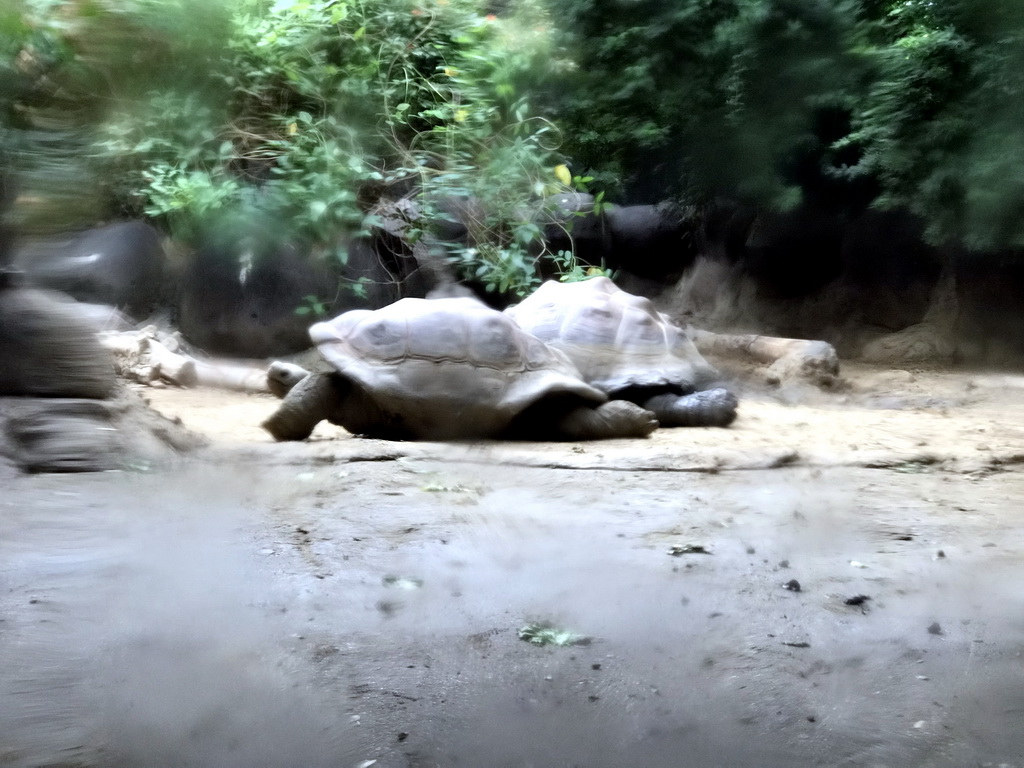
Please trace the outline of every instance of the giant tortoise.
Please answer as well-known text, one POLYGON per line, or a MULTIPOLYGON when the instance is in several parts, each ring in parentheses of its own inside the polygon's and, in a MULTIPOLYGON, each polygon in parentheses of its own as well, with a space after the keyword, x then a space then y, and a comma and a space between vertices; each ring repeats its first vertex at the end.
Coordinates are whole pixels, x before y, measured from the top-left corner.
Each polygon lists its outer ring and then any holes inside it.
POLYGON ((268 374, 271 389, 285 396, 281 406, 263 425, 276 440, 302 440, 309 436, 323 418, 356 434, 387 439, 467 439, 505 437, 578 440, 645 436, 658 427, 653 414, 630 402, 609 400, 599 389, 586 383, 568 358, 519 328, 511 319, 473 298, 403 299, 376 311, 354 310, 310 327, 310 336, 330 370, 310 373, 298 367, 275 362, 268 374))
POLYGON ((549 281, 519 304, 504 310, 521 328, 553 347, 566 353, 581 372, 585 381, 615 399, 629 400, 654 413, 662 426, 727 426, 736 418, 737 398, 723 388, 702 389, 719 377, 718 373, 703 358, 685 332, 656 310, 650 300, 623 291, 606 277, 595 277, 584 281, 564 283, 549 281))

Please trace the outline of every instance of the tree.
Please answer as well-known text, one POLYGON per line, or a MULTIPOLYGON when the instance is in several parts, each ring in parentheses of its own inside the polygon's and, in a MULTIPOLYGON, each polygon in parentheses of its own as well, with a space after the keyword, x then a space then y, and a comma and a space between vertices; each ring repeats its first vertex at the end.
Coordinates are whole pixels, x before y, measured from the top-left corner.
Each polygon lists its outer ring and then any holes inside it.
POLYGON ((877 177, 881 190, 879 207, 903 207, 923 217, 932 242, 961 244, 974 251, 1024 247, 1024 30, 1024 7, 1009 0, 951 0, 941 3, 907 0, 877 5, 873 10, 870 53, 873 65, 870 88, 855 110, 854 130, 848 141, 864 147, 864 156, 856 172, 877 177))
POLYGON ((474 246, 456 254, 458 266, 494 289, 524 292, 538 280, 530 248, 541 232, 528 213, 538 198, 564 187, 555 175, 556 130, 532 112, 528 96, 531 84, 546 66, 548 27, 541 7, 522 1, 515 16, 504 21, 486 13, 482 0, 26 0, 4 21, 13 31, 2 63, 26 79, 0 124, 18 136, 30 161, 21 174, 40 192, 32 198, 50 203, 40 220, 70 226, 113 215, 148 215, 179 240, 192 245, 216 232, 220 240, 255 243, 263 252, 289 241, 344 262, 346 236, 358 231, 375 199, 386 194, 418 193, 425 208, 441 196, 478 197, 490 214, 477 230, 474 246), (65 199, 60 185, 40 186, 46 167, 57 169, 69 189, 88 209, 61 218, 55 211, 65 199))
POLYGON ((562 45, 576 67, 564 76, 558 92, 569 94, 547 102, 552 113, 562 115, 567 139, 564 149, 575 171, 590 174, 628 200, 653 201, 671 191, 693 202, 719 195, 778 209, 807 203, 843 216, 869 206, 907 210, 922 218, 932 243, 956 243, 978 251, 1024 246, 1024 8, 1012 0, 848 0, 684 0, 670 5, 644 0, 571 0, 558 5, 557 26, 563 30, 562 45))
POLYGON ((564 115, 567 153, 575 165, 634 201, 654 201, 670 190, 695 200, 721 195, 789 207, 800 200, 802 186, 810 184, 807 164, 834 162, 826 150, 837 137, 833 126, 821 116, 845 112, 858 83, 859 63, 851 49, 856 19, 853 3, 816 0, 690 0, 668 4, 647 0, 574 0, 560 5, 556 26, 564 31, 563 44, 576 64, 561 89, 572 95, 551 104, 552 111, 564 115))

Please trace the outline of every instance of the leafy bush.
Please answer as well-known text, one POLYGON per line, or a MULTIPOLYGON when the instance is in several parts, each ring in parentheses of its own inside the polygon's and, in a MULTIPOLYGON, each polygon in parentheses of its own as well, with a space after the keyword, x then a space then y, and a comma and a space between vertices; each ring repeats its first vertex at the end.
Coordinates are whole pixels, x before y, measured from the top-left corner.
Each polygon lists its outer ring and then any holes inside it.
POLYGON ((874 67, 870 90, 856 107, 856 132, 850 137, 867 149, 859 171, 877 176, 882 188, 879 206, 907 208, 921 216, 933 243, 958 243, 977 250, 1024 247, 1024 168, 1019 161, 1024 152, 1024 7, 1010 0, 949 0, 940 4, 903 0, 881 4, 875 11, 872 52, 874 67))
POLYGON ((17 213, 23 228, 88 222, 110 215, 150 215, 181 240, 198 241, 210 233, 267 250, 286 240, 344 261, 346 237, 364 225, 377 200, 413 195, 422 214, 406 231, 410 240, 432 236, 429 224, 461 205, 467 237, 447 253, 459 274, 500 292, 524 293, 544 275, 586 276, 588 268, 569 254, 545 253, 540 233, 558 214, 544 209, 545 198, 589 183, 595 191, 632 202, 657 202, 672 194, 696 204, 721 196, 778 208, 810 203, 843 216, 869 205, 910 210, 925 219, 930 238, 990 250, 1024 245, 1024 175, 1017 160, 1024 150, 1024 8, 1012 0, 703 0, 565 0, 545 8, 542 0, 518 0, 501 19, 488 14, 483 0, 11 0, 0 12, 0 124, 7 165, 23 172, 17 213))
POLYGON ((989 251, 1024 246, 1024 168, 1019 161, 1024 150, 1024 6, 1015 0, 683 0, 668 5, 650 0, 565 0, 553 11, 563 44, 576 66, 566 71, 546 109, 560 116, 567 138, 563 149, 578 173, 592 173, 605 188, 638 201, 655 202, 670 191, 692 202, 723 196, 777 209, 806 203, 839 214, 854 214, 868 205, 908 210, 923 218, 930 241, 989 251))
MULTIPOLYGON (((535 282, 540 229, 536 213, 541 198, 565 187, 556 177, 558 130, 532 113, 527 95, 548 69, 549 29, 543 9, 524 1, 513 18, 499 19, 485 13, 477 0, 138 0, 27 0, 5 23, 17 33, 4 55, 7 66, 29 54, 35 60, 29 99, 46 103, 50 114, 74 126, 53 134, 52 147, 35 139, 33 179, 46 162, 66 168, 71 157, 103 184, 77 183, 78 196, 93 203, 81 220, 107 215, 149 215, 180 240, 195 243, 212 233, 269 251, 286 239, 345 261, 343 244, 379 197, 414 193, 428 214, 444 196, 475 200, 488 215, 473 224, 469 245, 454 255, 459 268, 497 290, 522 292, 535 282)), ((41 121, 35 113, 22 135, 38 134, 41 121)))
POLYGON ((667 4, 649 0, 566 0, 555 13, 565 46, 578 66, 565 72, 559 91, 570 95, 550 103, 550 109, 563 115, 567 137, 565 150, 574 162, 574 171, 594 175, 602 187, 637 202, 658 202, 673 192, 693 202, 721 195, 784 207, 800 200, 800 181, 794 171, 818 138, 818 112, 845 99, 856 74, 855 58, 848 51, 855 20, 853 3, 821 0, 687 0, 667 4))

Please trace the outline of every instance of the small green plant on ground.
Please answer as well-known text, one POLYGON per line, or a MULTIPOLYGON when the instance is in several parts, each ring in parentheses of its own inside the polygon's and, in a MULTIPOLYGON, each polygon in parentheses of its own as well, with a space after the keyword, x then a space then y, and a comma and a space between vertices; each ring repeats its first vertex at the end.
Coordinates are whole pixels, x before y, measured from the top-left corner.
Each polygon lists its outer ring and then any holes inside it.
POLYGON ((565 629, 559 628, 548 622, 532 622, 519 629, 517 634, 520 639, 535 645, 551 645, 560 646, 587 645, 592 639, 565 629))

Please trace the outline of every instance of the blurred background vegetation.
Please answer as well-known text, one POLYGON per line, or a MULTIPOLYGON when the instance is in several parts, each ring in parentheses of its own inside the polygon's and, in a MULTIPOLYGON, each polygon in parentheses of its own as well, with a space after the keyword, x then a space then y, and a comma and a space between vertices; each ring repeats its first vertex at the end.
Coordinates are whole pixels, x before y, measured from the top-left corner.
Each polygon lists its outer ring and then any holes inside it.
MULTIPOLYGON (((360 230, 380 199, 413 196, 428 215, 439 200, 472 200, 483 212, 471 249, 458 255, 458 269, 504 291, 529 288, 541 230, 532 212, 549 196, 574 189, 598 193, 598 202, 643 203, 672 199, 698 208, 722 198, 777 211, 808 203, 850 217, 870 207, 907 210, 923 219, 930 242, 992 252, 1024 246, 1024 5, 1014 0, 564 0, 30 0, 0 0, 0 161, 9 198, 8 226, 23 234, 44 233, 125 217, 147 217, 179 241, 192 245, 209 236, 247 238, 267 247, 296 241, 329 258, 345 260, 344 235, 360 230)), ((580 269, 563 253, 562 270, 580 269)))

